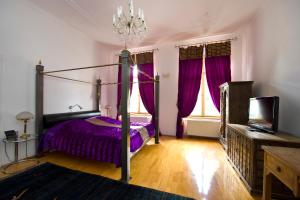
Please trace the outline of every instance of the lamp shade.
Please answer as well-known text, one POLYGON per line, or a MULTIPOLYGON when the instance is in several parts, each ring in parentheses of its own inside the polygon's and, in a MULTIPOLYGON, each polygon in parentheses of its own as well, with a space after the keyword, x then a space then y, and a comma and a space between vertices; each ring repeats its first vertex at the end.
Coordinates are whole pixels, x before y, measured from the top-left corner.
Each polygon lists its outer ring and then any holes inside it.
POLYGON ((105 109, 109 109, 110 110, 112 108, 111 105, 107 105, 106 104, 105 109))
POLYGON ((16 115, 16 119, 19 120, 26 120, 33 119, 34 115, 31 113, 27 111, 23 111, 25 112, 20 112, 20 113, 16 115))

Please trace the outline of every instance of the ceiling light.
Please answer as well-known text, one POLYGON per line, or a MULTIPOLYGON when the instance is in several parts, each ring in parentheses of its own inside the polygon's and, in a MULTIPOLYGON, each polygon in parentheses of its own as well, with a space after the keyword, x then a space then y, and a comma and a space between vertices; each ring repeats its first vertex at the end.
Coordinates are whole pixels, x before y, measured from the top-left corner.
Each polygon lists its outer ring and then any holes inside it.
POLYGON ((127 13, 125 13, 121 5, 117 9, 117 14, 113 14, 113 27, 114 31, 118 34, 125 43, 125 48, 128 41, 131 41, 135 39, 140 39, 144 37, 146 32, 147 32, 147 28, 144 17, 144 11, 140 8, 139 8, 137 13, 135 16, 134 13, 133 1, 129 0, 128 3, 129 8, 127 13))

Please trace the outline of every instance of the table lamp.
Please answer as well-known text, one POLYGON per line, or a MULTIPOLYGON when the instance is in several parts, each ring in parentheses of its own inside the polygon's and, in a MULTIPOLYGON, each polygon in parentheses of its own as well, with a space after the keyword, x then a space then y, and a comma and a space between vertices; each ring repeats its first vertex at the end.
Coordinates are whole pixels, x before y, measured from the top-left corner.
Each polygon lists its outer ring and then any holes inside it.
POLYGON ((112 107, 110 106, 112 105, 106 105, 105 107, 107 114, 108 117, 110 117, 110 111, 112 107))
POLYGON ((25 139, 26 139, 31 135, 26 133, 27 131, 27 121, 31 119, 33 119, 34 115, 31 113, 27 111, 23 111, 25 112, 20 112, 20 113, 16 115, 16 119, 19 120, 24 121, 24 132, 20 137, 20 138, 25 139))

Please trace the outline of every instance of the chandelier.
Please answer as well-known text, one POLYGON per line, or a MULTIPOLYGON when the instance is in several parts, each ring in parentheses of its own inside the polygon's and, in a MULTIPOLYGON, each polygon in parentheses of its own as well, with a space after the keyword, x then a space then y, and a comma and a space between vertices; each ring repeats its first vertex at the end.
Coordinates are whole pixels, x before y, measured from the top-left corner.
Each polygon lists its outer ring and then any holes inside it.
POLYGON ((144 13, 142 9, 140 8, 139 7, 138 12, 135 16, 134 13, 133 1, 131 0, 128 1, 129 9, 129 13, 125 13, 123 10, 122 6, 117 7, 117 15, 113 14, 113 28, 116 33, 121 37, 121 39, 125 41, 125 45, 126 47, 126 42, 135 39, 142 39, 147 31, 147 27, 144 18, 144 13))

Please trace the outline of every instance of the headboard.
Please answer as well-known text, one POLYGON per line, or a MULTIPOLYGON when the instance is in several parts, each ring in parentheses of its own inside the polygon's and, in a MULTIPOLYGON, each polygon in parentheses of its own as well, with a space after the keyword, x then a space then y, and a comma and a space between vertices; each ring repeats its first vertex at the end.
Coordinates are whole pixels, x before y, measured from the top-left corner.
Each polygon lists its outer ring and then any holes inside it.
POLYGON ((83 119, 91 117, 98 116, 101 114, 100 111, 94 110, 95 111, 91 111, 73 112, 64 113, 52 114, 48 114, 43 116, 43 129, 46 129, 51 127, 61 122, 73 119, 83 119))

